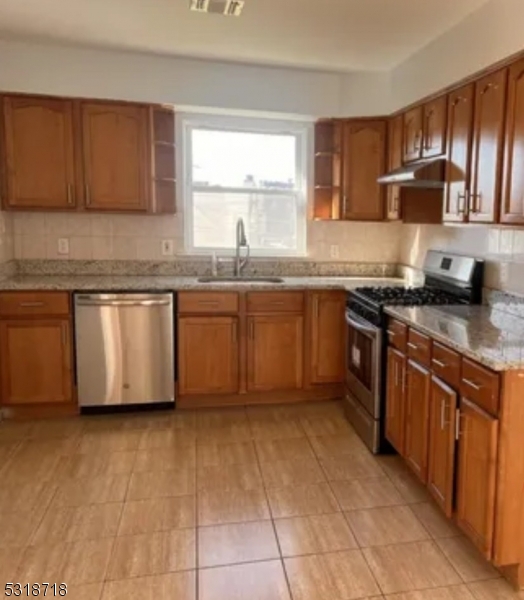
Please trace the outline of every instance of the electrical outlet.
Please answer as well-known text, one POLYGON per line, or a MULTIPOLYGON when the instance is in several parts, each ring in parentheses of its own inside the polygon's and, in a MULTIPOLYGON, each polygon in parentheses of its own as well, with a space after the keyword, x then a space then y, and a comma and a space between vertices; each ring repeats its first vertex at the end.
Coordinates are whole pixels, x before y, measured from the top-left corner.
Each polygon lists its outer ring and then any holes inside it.
POLYGON ((63 255, 68 255, 69 253, 69 239, 67 238, 59 238, 58 241, 58 246, 57 251, 58 249, 58 254, 63 255))
POLYGON ((334 259, 340 258, 339 257, 339 246, 335 244, 332 244, 330 247, 330 257, 334 259))
POLYGON ((165 239, 167 240, 162 240, 162 255, 165 256, 172 256, 174 253, 174 249, 173 240, 165 239))

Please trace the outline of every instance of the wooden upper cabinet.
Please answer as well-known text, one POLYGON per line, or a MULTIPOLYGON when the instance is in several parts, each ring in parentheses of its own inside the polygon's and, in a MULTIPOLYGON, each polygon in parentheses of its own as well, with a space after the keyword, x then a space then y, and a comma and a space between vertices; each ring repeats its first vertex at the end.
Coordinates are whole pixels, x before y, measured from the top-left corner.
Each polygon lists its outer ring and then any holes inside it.
POLYGON ((475 86, 475 103, 471 168, 470 198, 469 205, 469 222, 494 223, 498 220, 501 187, 501 172, 503 152, 504 128, 504 120, 506 108, 507 69, 503 69, 478 81, 475 86))
POLYGON ((441 96, 425 104, 423 108, 423 130, 422 153, 422 158, 429 158, 439 156, 444 154, 446 150, 445 142, 446 138, 447 110, 447 96, 441 96))
POLYGON ((180 395, 211 394, 227 394, 239 393, 239 328, 238 317, 228 316, 196 316, 194 317, 179 317, 178 324, 179 390, 180 395))
POLYGON ((405 428, 405 379, 406 359, 404 355, 400 352, 389 346, 387 357, 387 388, 386 411, 386 421, 385 434, 387 439, 400 454, 404 456, 405 428))
POLYGON ((0 321, 0 353, 2 404, 9 405, 59 403, 71 402, 73 397, 72 378, 72 353, 70 323, 68 319, 48 318, 39 319, 13 319, 0 321))
POLYGON ((343 218, 348 220, 381 221, 385 216, 385 186, 377 184, 377 179, 386 172, 386 121, 382 120, 358 120, 345 123, 343 151, 343 218))
POLYGON ((452 517, 453 509, 453 491, 455 468, 455 426, 457 403, 457 393, 434 375, 431 380, 430 399, 428 469, 427 483, 429 491, 437 503, 448 517, 452 517))
MULTIPOLYGON (((388 166, 387 170, 390 172, 401 167, 403 158, 403 115, 397 115, 389 120, 388 125, 388 158, 387 162, 388 166)), ((398 220, 400 217, 400 202, 401 190, 400 186, 392 185, 388 185, 386 190, 387 198, 387 220, 398 220)))
POLYGON ((460 407, 460 415, 461 419, 459 437, 457 489, 457 507, 456 511, 457 523, 488 560, 492 557, 494 528, 497 466, 498 421, 471 402, 463 398, 460 407))
POLYGON ((346 301, 346 293, 337 291, 325 291, 321 292, 313 292, 310 297, 311 304, 310 345, 311 350, 310 383, 315 384, 337 383, 344 381, 344 359, 345 355, 344 316, 346 301))
POLYGON ((247 366, 247 391, 271 391, 300 389, 303 385, 303 315, 260 315, 248 317, 247 366))
POLYGON ((524 58, 509 67, 507 102, 507 115, 506 122, 502 195, 500 221, 509 224, 524 224, 524 93, 524 58))
POLYGON ((404 456, 408 464, 422 482, 426 483, 427 477, 428 449, 429 401, 431 376, 429 371, 411 360, 408 360, 406 374, 406 385, 407 389, 406 402, 405 437, 404 456))
POLYGON ((470 84, 450 93, 448 101, 447 146, 446 181, 444 195, 444 208, 443 221, 448 222, 463 222, 467 221, 470 169, 470 155, 473 130, 473 120, 474 98, 475 91, 474 84, 470 84))
POLYGON ((420 159, 422 155, 423 137, 423 106, 417 106, 404 113, 403 118, 403 162, 411 162, 420 159))
POLYGON ((9 208, 69 209, 76 207, 77 191, 75 181, 74 143, 73 126, 73 103, 67 100, 30 97, 7 96, 4 100, 4 120, 7 191, 5 206, 9 208))
POLYGON ((148 111, 146 107, 124 104, 95 102, 81 104, 84 177, 85 181, 85 204, 87 209, 117 211, 147 211, 149 202, 151 169, 149 160, 148 111))

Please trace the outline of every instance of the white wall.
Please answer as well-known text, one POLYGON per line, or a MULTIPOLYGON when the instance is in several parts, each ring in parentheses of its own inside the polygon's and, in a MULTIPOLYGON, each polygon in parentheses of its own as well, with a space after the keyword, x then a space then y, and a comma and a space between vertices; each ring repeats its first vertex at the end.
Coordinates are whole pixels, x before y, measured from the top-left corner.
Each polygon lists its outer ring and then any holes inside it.
POLYGON ((388 101, 388 75, 360 73, 348 74, 236 64, 143 54, 0 40, 0 90, 118 99, 237 110, 267 111, 315 117, 360 115, 385 112, 388 101))
POLYGON ((391 107, 395 110, 414 102, 488 66, 524 49, 524 4, 522 0, 491 0, 453 28, 441 36, 393 70, 391 77, 391 107))

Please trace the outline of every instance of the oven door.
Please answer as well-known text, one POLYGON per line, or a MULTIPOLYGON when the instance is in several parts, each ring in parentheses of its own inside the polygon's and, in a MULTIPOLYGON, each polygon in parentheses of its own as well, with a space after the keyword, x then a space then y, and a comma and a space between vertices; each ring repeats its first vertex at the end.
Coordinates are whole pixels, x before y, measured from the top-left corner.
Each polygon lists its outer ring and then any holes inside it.
POLYGON ((349 390, 365 409, 373 419, 379 419, 381 408, 381 382, 382 330, 347 308, 345 317, 346 321, 346 383, 349 390))

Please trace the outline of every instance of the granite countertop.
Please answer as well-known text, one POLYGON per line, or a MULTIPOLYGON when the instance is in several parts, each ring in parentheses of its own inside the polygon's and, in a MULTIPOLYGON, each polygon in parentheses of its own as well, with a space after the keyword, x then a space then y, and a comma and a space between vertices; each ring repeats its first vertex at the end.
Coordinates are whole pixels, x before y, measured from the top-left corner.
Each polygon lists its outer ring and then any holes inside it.
POLYGON ((524 369, 524 319, 503 310, 490 306, 478 306, 409 307, 386 307, 387 313, 472 359, 496 371, 503 371, 517 369, 524 369))
POLYGON ((399 278, 327 277, 283 277, 284 283, 241 282, 200 283, 198 277, 176 276, 47 276, 26 275, 28 276, 16 276, 0 281, 0 291, 32 290, 97 291, 117 290, 122 291, 137 291, 160 290, 168 291, 191 290, 220 290, 224 291, 265 290, 340 289, 350 290, 362 286, 381 286, 404 285, 404 280, 399 278))

